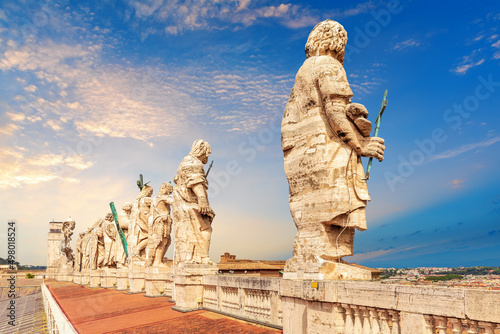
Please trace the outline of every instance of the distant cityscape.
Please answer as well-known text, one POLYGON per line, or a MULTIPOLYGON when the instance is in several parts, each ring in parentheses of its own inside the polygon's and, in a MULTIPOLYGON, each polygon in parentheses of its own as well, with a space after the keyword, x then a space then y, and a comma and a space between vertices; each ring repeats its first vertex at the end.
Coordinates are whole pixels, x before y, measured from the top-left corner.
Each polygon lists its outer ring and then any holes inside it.
POLYGON ((377 268, 382 271, 381 278, 382 283, 412 284, 415 285, 435 285, 452 287, 473 288, 477 288, 495 290, 500 290, 500 267, 495 267, 480 266, 476 267, 429 267, 407 268, 402 269, 396 268, 377 268))

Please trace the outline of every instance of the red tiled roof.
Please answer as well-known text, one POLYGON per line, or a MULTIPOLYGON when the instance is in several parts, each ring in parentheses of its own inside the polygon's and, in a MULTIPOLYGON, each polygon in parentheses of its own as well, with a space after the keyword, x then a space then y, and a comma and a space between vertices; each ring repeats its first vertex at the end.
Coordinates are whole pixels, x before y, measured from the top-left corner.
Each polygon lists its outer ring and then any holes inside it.
POLYGON ((61 284, 61 282, 46 282, 49 288, 66 315, 78 332, 83 334, 116 333, 167 333, 171 334, 182 333, 261 333, 282 333, 282 331, 252 324, 204 310, 183 313, 172 310, 173 303, 169 302, 166 297, 150 298, 146 297, 142 294, 129 294, 111 289, 85 287, 71 283, 61 284))

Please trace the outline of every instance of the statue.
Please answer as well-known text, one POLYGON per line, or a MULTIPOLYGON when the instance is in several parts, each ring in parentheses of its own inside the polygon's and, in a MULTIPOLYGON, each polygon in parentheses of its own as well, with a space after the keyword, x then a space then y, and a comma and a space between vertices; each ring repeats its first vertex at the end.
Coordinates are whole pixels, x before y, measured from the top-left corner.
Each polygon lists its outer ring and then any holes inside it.
POLYGON ((74 262, 73 250, 71 248, 71 243, 70 245, 72 234, 73 236, 73 231, 75 227, 75 221, 70 218, 63 222, 61 231, 63 235, 63 239, 61 241, 60 250, 61 254, 63 254, 65 258, 64 258, 63 262, 70 264, 73 266, 74 262))
POLYGON ((347 35, 342 25, 334 21, 327 20, 316 25, 309 36, 305 49, 307 58, 299 70, 283 116, 281 130, 282 136, 281 141, 284 154, 284 167, 289 185, 289 200, 290 210, 298 231, 293 245, 293 257, 287 261, 284 272, 300 272, 329 274, 336 263, 340 263, 342 257, 352 255, 355 229, 366 230, 365 205, 370 199, 360 157, 373 157, 382 162, 385 147, 383 138, 370 137, 371 123, 366 119, 368 112, 363 105, 349 102, 353 94, 347 80, 343 65, 347 35))
POLYGON ((162 265, 163 258, 171 242, 171 232, 172 220, 170 216, 170 207, 173 203, 173 198, 167 196, 172 194, 173 188, 171 184, 165 181, 160 187, 158 196, 153 199, 151 207, 151 211, 149 216, 148 227, 149 234, 148 239, 146 259, 146 266, 155 266, 162 265))
POLYGON ((81 269, 90 269, 90 261, 91 245, 90 241, 91 237, 91 228, 89 227, 85 233, 82 239, 81 245, 82 253, 82 262, 81 269))
MULTIPOLYGON (((132 204, 127 202, 122 208, 118 214, 118 218, 119 224, 124 233, 127 242, 131 242, 129 240, 128 233, 130 221, 131 216, 132 204)), ((117 230, 115 238, 116 242, 120 244, 116 246, 116 262, 118 267, 125 266, 127 265, 127 258, 122 244, 121 243, 120 237, 117 230)))
POLYGON ((91 230, 89 244, 88 246, 90 255, 90 269, 94 270, 98 268, 102 265, 104 258, 104 251, 105 253, 104 245, 104 241, 103 228, 102 228, 105 218, 101 217, 94 225, 91 230))
MULTIPOLYGON (((116 258, 115 260, 117 242, 116 241, 117 230, 114 221, 114 216, 109 212, 106 216, 104 221, 102 225, 103 236, 104 250, 104 256, 102 266, 110 267, 114 267, 116 264, 116 258)), ((117 240, 120 242, 120 239, 117 240)))
POLYGON ((131 216, 131 220, 134 225, 132 233, 132 241, 130 245, 132 252, 128 252, 137 259, 142 261, 145 257, 145 251, 148 241, 148 222, 152 200, 151 196, 153 192, 153 188, 148 185, 144 185, 136 199, 133 206, 131 216))
POLYGON ((74 267, 76 272, 80 272, 82 268, 82 264, 84 249, 83 251, 82 245, 85 234, 84 232, 81 232, 76 240, 75 245, 75 260, 74 267))
POLYGON ((196 140, 193 144, 189 155, 184 158, 178 167, 177 174, 174 179, 176 185, 173 192, 174 196, 173 211, 174 215, 175 241, 175 257, 174 262, 176 265, 180 263, 213 264, 212 260, 209 257, 209 251, 212 229, 211 225, 215 214, 211 208, 207 196, 208 182, 202 165, 207 163, 211 148, 209 144, 202 140, 196 140))

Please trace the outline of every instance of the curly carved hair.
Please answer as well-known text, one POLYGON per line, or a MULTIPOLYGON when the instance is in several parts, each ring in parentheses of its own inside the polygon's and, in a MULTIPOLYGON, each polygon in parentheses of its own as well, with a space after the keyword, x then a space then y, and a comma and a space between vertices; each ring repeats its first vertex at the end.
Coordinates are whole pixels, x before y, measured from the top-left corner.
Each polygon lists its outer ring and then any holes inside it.
POLYGON ((199 139, 193 143, 191 150, 189 154, 193 156, 198 157, 206 153, 210 154, 211 152, 211 148, 209 143, 203 140, 199 139))
POLYGON ((305 51, 307 58, 320 55, 325 55, 327 50, 334 51, 336 59, 343 64, 344 60, 346 43, 347 43, 347 33, 342 25, 335 21, 330 20, 326 20, 317 24, 313 29, 309 36, 305 47, 305 51))

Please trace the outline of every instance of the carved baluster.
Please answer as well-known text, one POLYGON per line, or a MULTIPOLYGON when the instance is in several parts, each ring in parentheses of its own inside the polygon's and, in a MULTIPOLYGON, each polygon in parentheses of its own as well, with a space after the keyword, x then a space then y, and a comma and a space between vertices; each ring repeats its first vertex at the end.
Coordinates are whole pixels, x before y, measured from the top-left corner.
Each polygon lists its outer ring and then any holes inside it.
POLYGON ((380 317, 380 324, 381 322, 380 329, 380 333, 383 334, 391 334, 391 332, 389 324, 389 315, 387 310, 381 310, 379 311, 380 317))
POLYGON ((360 313, 361 311, 358 306, 350 306, 353 308, 354 312, 354 322, 353 333, 356 334, 362 334, 362 318, 360 313))
POLYGON ((390 312, 392 319, 392 334, 400 334, 400 328, 399 317, 399 313, 396 311, 390 311, 390 312))
POLYGON ((380 327, 378 311, 377 309, 371 309, 369 310, 370 314, 371 332, 371 334, 380 334, 380 327))
POLYGON ((345 332, 345 319, 346 317, 344 308, 340 305, 335 303, 334 308, 334 324, 335 334, 344 334, 345 332))
POLYGON ((362 318, 362 324, 363 324, 362 328, 363 328, 361 333, 364 334, 369 334, 371 333, 370 318, 370 312, 368 308, 364 307, 359 307, 360 311, 360 314, 362 318))
POLYGON ((456 334, 460 334, 462 331, 462 324, 460 320, 458 319, 451 318, 447 320, 451 323, 452 327, 452 333, 456 334))
POLYGON ((342 304, 342 306, 345 310, 345 322, 344 333, 347 334, 353 334, 354 332, 354 313, 352 308, 347 304, 342 304))
POLYGON ((439 334, 446 334, 447 326, 447 318, 442 317, 438 316, 434 316, 434 317, 436 324, 436 329, 437 329, 439 334))
POLYGON ((424 315, 425 325, 426 326, 425 333, 428 334, 435 334, 435 328, 434 319, 432 316, 428 315, 424 315))
POLYGON ((479 333, 478 322, 476 321, 466 320, 467 325, 467 333, 472 334, 477 334, 479 333))
POLYGON ((487 334, 494 334, 495 326, 496 328, 495 324, 491 323, 481 322, 479 322, 479 327, 480 327, 485 329, 484 333, 487 334))

